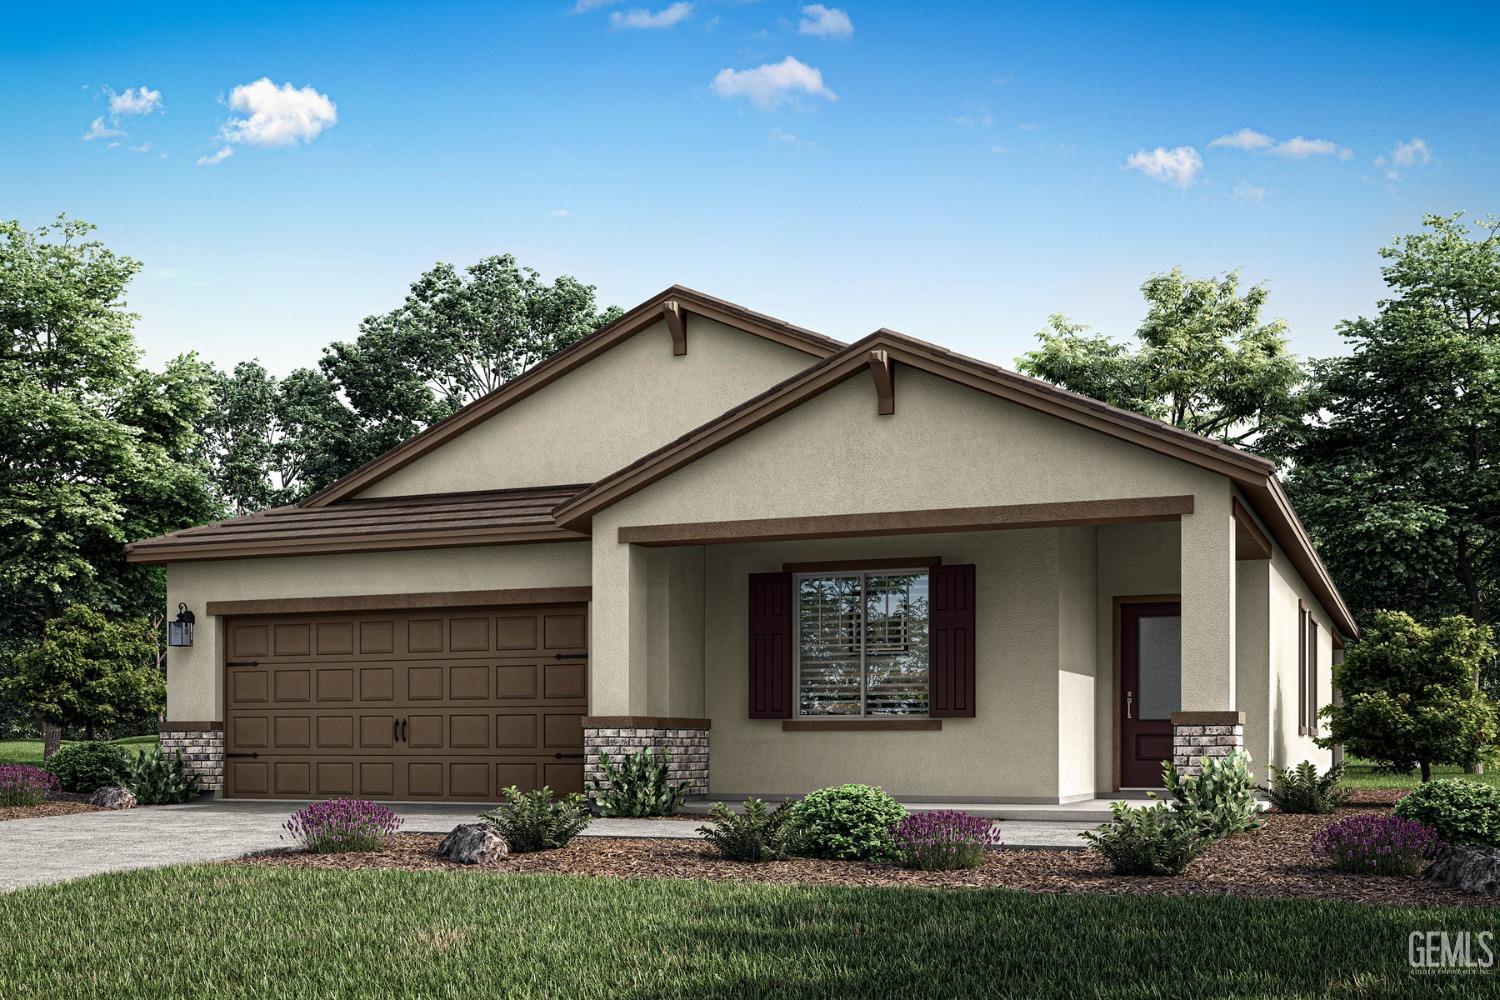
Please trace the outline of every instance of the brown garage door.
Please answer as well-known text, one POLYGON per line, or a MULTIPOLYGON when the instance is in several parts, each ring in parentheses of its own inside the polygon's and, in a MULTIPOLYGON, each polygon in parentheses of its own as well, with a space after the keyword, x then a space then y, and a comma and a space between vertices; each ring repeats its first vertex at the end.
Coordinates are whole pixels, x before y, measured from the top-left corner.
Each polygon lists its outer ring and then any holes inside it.
POLYGON ((230 618, 226 624, 226 796, 238 798, 356 797, 403 800, 494 800, 501 788, 515 784, 526 790, 546 784, 558 792, 582 791, 582 719, 587 705, 586 612, 579 607, 230 618))

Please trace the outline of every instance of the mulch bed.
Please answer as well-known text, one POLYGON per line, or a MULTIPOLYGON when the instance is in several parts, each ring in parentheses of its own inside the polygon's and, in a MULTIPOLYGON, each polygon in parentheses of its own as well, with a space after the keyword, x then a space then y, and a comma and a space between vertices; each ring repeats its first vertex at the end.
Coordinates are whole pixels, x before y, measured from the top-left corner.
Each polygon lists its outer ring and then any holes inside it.
POLYGON ((0 806, 0 821, 63 815, 77 813, 103 811, 98 807, 90 805, 85 801, 66 799, 53 799, 34 806, 0 806))
POLYGON ((1154 895, 1214 895, 1318 899, 1400 905, 1496 907, 1494 898, 1473 896, 1414 877, 1371 877, 1336 873, 1311 849, 1311 833, 1337 818, 1378 810, 1345 808, 1336 817, 1270 814, 1260 829, 1216 843, 1179 877, 1116 877, 1098 851, 990 851, 980 869, 958 872, 916 872, 882 865, 802 859, 755 864, 722 860, 702 841, 581 837, 562 849, 508 857, 480 868, 447 863, 435 857, 440 835, 398 834, 385 849, 369 853, 317 854, 286 850, 253 855, 227 863, 328 870, 382 868, 637 878, 682 878, 788 884, 952 888, 1001 888, 1042 893, 1088 893, 1154 895))

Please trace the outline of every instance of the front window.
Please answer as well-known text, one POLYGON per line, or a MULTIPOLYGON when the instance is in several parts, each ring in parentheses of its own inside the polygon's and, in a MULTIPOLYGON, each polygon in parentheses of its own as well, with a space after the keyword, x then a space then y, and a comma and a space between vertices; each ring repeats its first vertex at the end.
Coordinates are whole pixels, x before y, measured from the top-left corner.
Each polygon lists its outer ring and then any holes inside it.
POLYGON ((928 575, 924 572, 881 571, 846 574, 812 574, 798 577, 798 684, 799 714, 804 717, 923 716, 928 712, 928 575))

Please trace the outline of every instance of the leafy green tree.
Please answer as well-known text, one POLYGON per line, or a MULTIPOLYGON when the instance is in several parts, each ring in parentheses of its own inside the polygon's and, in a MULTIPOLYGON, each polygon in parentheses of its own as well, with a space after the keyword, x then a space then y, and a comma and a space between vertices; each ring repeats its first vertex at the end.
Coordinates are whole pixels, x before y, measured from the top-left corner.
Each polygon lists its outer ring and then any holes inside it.
POLYGON ((1401 772, 1419 766, 1423 782, 1430 780, 1432 764, 1449 764, 1472 767, 1496 734, 1495 710, 1487 698, 1473 686, 1473 678, 1480 664, 1494 657, 1491 629, 1464 616, 1445 617, 1434 627, 1424 626, 1404 612, 1376 611, 1359 642, 1350 647, 1343 663, 1334 667, 1334 683, 1342 695, 1341 703, 1324 707, 1319 714, 1330 720, 1330 735, 1317 741, 1324 747, 1343 745, 1349 752, 1401 772))
MULTIPOLYGON (((145 618, 115 619, 76 603, 47 623, 40 640, 11 654, 6 677, 0 681, 0 696, 28 708, 57 732, 64 728, 82 728, 91 740, 96 729, 139 720, 161 709, 165 701, 165 679, 156 665, 157 641, 152 625, 145 618)), ((56 741, 48 741, 43 754, 49 756, 56 748, 56 741)))
POLYGON ((1295 392, 1304 375, 1301 364, 1288 352, 1284 323, 1261 321, 1268 292, 1258 285, 1241 292, 1237 272, 1221 278, 1192 279, 1175 270, 1146 280, 1141 290, 1148 304, 1147 316, 1136 333, 1135 349, 1071 322, 1060 314, 1050 317, 1050 328, 1038 334, 1041 347, 1018 358, 1017 367, 1023 372, 1074 391, 1230 444, 1255 447, 1264 436, 1300 416, 1295 392))
POLYGON ((376 456, 501 385, 552 354, 618 317, 618 308, 597 309, 594 288, 563 275, 548 286, 533 269, 520 267, 509 254, 484 258, 461 274, 450 264, 440 263, 413 282, 403 304, 388 314, 365 318, 356 341, 332 343, 319 363, 361 421, 358 441, 345 436, 335 441, 346 453, 338 457, 351 468, 376 456))
POLYGON ((1300 512, 1360 620, 1369 621, 1377 608, 1400 608, 1427 622, 1459 612, 1485 625, 1495 623, 1500 612, 1500 320, 1500 220, 1487 220, 1473 233, 1456 215, 1426 217, 1422 231, 1399 238, 1381 251, 1390 298, 1379 303, 1377 315, 1341 324, 1350 354, 1317 362, 1305 405, 1313 417, 1288 435, 1289 487, 1300 512))
POLYGON ((125 563, 121 547, 126 541, 171 531, 212 518, 219 511, 204 474, 197 432, 211 404, 209 367, 190 354, 173 360, 159 373, 141 369, 131 331, 135 316, 121 308, 125 288, 140 266, 89 238, 91 225, 62 218, 52 225, 29 231, 16 222, 0 222, 0 501, 0 651, 27 640, 71 603, 86 603, 109 615, 143 614, 162 603, 161 572, 125 563))

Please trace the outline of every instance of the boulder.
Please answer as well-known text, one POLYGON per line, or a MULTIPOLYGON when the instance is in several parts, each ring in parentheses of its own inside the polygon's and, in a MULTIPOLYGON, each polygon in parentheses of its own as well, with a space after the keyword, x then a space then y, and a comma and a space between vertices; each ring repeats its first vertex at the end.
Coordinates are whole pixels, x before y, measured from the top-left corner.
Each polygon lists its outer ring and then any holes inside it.
POLYGON ((89 804, 111 810, 116 810, 132 808, 138 805, 136 798, 128 789, 117 786, 105 786, 94 791, 88 800, 89 804))
POLYGON ((1469 845, 1445 846, 1425 873, 1425 878, 1445 883, 1467 893, 1495 896, 1500 895, 1500 847, 1469 845))
POLYGON ((464 864, 480 864, 493 862, 509 854, 508 843, 486 823, 459 824, 443 839, 438 848, 438 856, 444 860, 464 864))

